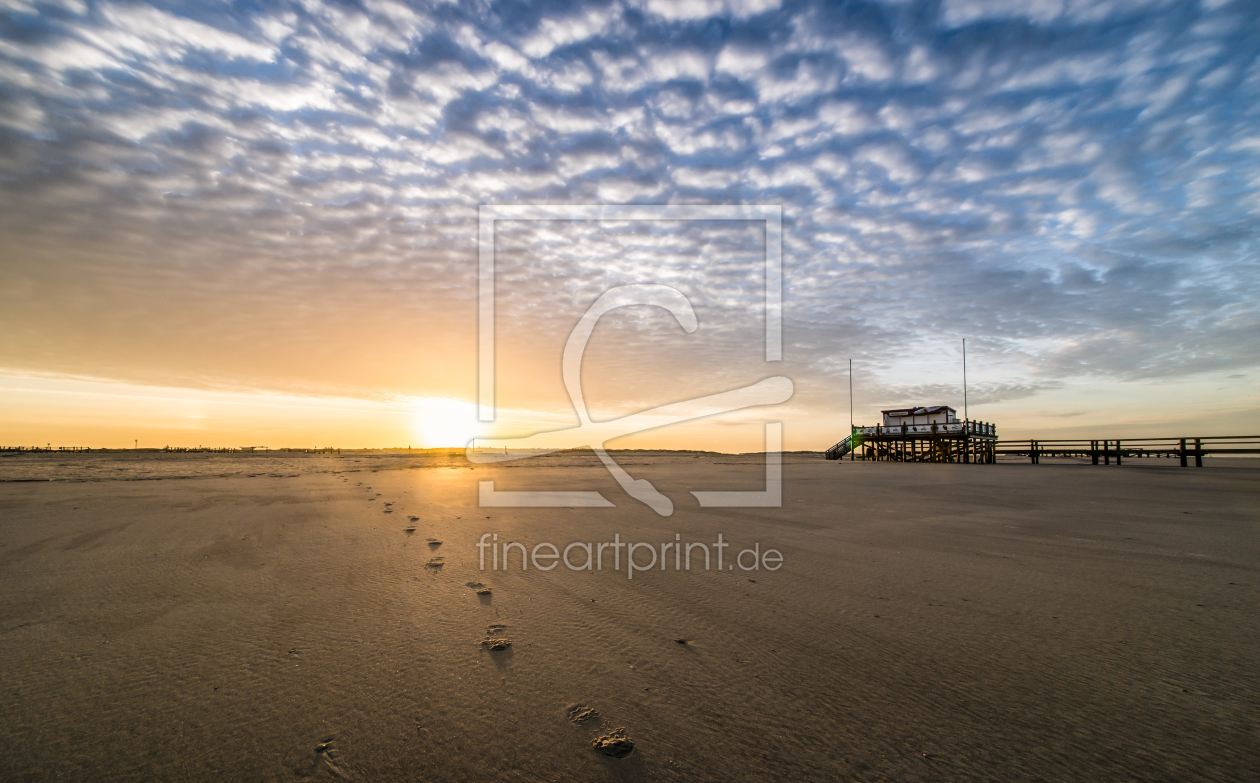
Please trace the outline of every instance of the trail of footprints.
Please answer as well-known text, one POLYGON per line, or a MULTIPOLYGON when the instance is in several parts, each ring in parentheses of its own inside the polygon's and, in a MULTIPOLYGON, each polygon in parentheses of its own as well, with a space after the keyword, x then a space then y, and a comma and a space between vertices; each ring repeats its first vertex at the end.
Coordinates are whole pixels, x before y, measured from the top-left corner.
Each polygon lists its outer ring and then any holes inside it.
MULTIPOLYGON (((606 729, 598 711, 583 704, 570 704, 565 711, 566 718, 574 724, 589 729, 592 735, 591 746, 595 751, 612 758, 624 758, 633 752, 635 745, 624 727, 606 729)), ((504 624, 496 623, 487 626, 484 637, 477 645, 493 654, 510 650, 514 642, 504 634, 510 627, 504 624)), ((316 747, 316 752, 337 777, 348 778, 347 771, 337 763, 335 752, 330 738, 316 747)), ((443 542, 431 537, 425 540, 431 555, 425 567, 429 569, 441 569, 444 565, 444 557, 436 555, 443 542)), ((465 586, 472 590, 484 603, 488 603, 493 592, 491 588, 480 582, 466 582, 465 586)), ((420 518, 414 515, 408 517, 409 524, 402 529, 406 536, 413 536, 417 531, 420 518)), ((372 486, 363 487, 371 495, 366 499, 373 502, 382 496, 379 492, 373 493, 372 486)), ((382 503, 384 513, 393 513, 394 502, 382 503)), ((679 643, 687 643, 679 638, 679 643)), ((357 486, 364 486, 360 481, 357 486)))

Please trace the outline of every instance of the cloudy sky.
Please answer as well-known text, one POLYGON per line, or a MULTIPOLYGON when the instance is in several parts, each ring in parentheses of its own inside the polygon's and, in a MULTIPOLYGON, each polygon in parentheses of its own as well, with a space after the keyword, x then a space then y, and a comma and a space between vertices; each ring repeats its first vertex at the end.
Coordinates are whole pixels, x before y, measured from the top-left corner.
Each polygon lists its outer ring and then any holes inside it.
POLYGON ((651 281, 677 287, 693 304, 700 328, 687 335, 664 309, 637 308, 606 315, 590 344, 582 380, 593 417, 613 417, 786 374, 797 390, 791 401, 614 443, 758 449, 762 419, 784 419, 786 448, 824 448, 848 432, 848 359, 854 360, 857 420, 903 403, 962 405, 960 341, 967 338, 970 412, 1012 436, 1236 433, 1259 426, 1260 5, 1246 0, 923 0, 829 3, 753 0, 400 4, 391 0, 162 3, 0 0, 0 443, 390 445, 440 440, 465 430, 436 419, 470 417, 477 386, 478 204, 770 204, 783 206, 784 362, 765 363, 762 317, 764 229, 758 222, 500 222, 496 238, 499 435, 574 422, 559 372, 564 339, 588 306, 610 286, 651 281))

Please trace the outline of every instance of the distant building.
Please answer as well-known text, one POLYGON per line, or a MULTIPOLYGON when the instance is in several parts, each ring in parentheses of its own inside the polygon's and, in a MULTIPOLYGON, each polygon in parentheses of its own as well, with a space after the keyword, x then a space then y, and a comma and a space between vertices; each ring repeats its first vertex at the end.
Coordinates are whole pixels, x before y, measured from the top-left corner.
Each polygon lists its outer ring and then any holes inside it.
POLYGON ((839 460, 848 454, 852 458, 880 461, 922 462, 995 463, 996 425, 987 422, 958 420, 955 409, 947 405, 906 407, 881 411, 883 423, 873 426, 855 426, 850 436, 826 451, 824 456, 829 460, 839 460))

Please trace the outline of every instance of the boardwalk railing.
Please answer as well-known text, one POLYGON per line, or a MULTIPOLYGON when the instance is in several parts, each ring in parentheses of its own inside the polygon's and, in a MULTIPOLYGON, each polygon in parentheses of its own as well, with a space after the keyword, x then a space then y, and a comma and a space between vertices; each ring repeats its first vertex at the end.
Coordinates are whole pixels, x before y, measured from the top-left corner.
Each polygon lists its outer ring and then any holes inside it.
POLYGON ((996 425, 991 423, 969 420, 964 422, 925 424, 880 425, 854 428, 858 434, 870 436, 884 436, 938 434, 951 435, 966 433, 970 435, 985 436, 996 436, 996 425))
POLYGON ((1019 441, 999 440, 994 447, 997 456, 1027 456, 1032 464, 1039 464, 1041 456, 1091 458, 1093 464, 1110 465, 1113 458, 1118 466, 1125 459, 1158 458, 1175 458, 1185 468, 1193 458, 1196 467, 1202 467, 1204 456, 1209 454, 1226 455, 1260 454, 1260 436, 1202 436, 1188 437, 1070 440, 1031 440, 1019 441))

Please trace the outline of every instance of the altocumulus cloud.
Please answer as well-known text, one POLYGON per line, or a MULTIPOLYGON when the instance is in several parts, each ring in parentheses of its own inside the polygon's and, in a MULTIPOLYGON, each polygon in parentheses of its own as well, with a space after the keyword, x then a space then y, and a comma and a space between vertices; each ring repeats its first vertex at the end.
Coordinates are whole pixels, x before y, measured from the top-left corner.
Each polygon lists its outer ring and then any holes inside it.
MULTIPOLYGON (((784 205, 787 358, 802 399, 844 376, 840 356, 864 359, 874 370, 869 392, 889 398, 945 394, 947 388, 894 382, 892 369, 966 334, 995 369, 984 399, 1021 397, 1075 378, 1165 379, 1260 364, 1256 252, 1260 191, 1260 7, 1255 2, 1143 0, 967 0, 825 3, 730 0, 406 5, 390 1, 213 4, 2 0, 0 15, 0 182, 5 327, 0 364, 12 371, 73 373, 120 379, 391 395, 429 386, 469 394, 474 375, 476 206, 483 203, 772 203, 784 205), (404 356, 380 334, 428 335, 404 356), (446 369, 434 369, 425 352, 444 352, 446 369)), ((682 338, 662 355, 670 326, 652 318, 615 328, 624 357, 641 358, 642 378, 711 379, 714 390, 746 382, 759 353, 758 325, 737 318, 760 301, 760 234, 757 226, 515 226, 502 238, 504 317, 525 344, 559 341, 602 287, 653 275, 686 291, 713 329, 699 353, 682 338)), ((641 403, 619 382, 604 390, 621 405, 641 403)))

